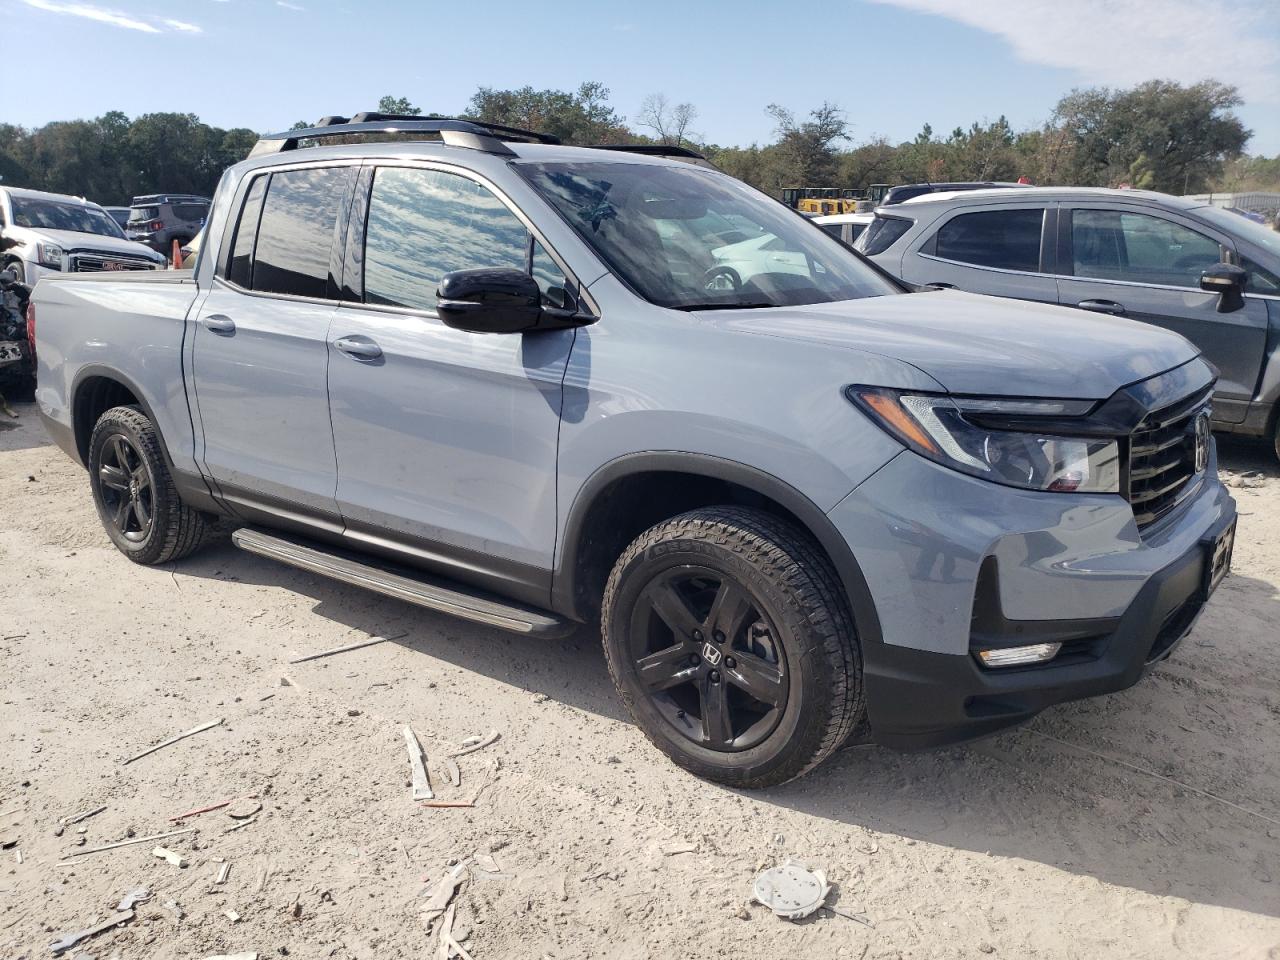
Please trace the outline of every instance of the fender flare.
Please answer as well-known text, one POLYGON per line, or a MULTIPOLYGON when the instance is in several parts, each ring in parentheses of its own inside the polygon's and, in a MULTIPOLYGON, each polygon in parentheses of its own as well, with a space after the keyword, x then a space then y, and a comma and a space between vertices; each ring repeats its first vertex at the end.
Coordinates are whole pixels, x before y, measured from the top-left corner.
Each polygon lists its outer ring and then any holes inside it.
POLYGON ((580 616, 576 582, 578 554, 585 522, 600 494, 615 482, 628 476, 653 472, 686 473, 730 482, 776 502, 795 516, 807 532, 816 539, 832 562, 850 605, 859 640, 863 643, 881 641, 882 633, 871 592, 851 548, 826 514, 806 496, 788 483, 762 470, 739 462, 704 454, 668 451, 655 451, 625 455, 600 466, 580 487, 568 512, 553 574, 552 609, 580 616))

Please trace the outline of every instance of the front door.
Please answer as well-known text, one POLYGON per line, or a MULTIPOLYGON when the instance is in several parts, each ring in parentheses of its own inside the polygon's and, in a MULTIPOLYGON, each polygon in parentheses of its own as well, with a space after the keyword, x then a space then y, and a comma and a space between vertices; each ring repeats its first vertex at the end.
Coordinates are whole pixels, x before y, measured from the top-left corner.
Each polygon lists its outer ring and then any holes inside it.
POLYGON ((1170 329, 1189 339, 1220 371, 1215 397, 1229 402, 1216 405, 1214 419, 1227 422, 1240 422, 1255 391, 1265 351, 1268 321, 1265 304, 1254 298, 1246 298, 1244 308, 1225 313, 1219 312, 1220 295, 1199 289, 1201 271, 1228 258, 1222 239, 1166 215, 1159 216, 1134 209, 1083 205, 1061 213, 1069 218, 1060 247, 1062 276, 1058 283, 1061 304, 1126 317, 1170 329))
POLYGON ((435 315, 436 290, 444 273, 475 267, 511 267, 532 272, 551 303, 564 304, 566 280, 561 270, 513 211, 491 189, 464 174, 425 166, 379 166, 373 174, 366 219, 358 201, 351 222, 366 223, 362 276, 343 278, 363 302, 341 305, 330 332, 329 391, 338 474, 337 501, 350 538, 464 579, 545 602, 552 567, 556 521, 555 478, 563 377, 574 335, 572 330, 510 335, 468 333, 446 327, 435 315))
POLYGON ((238 217, 232 217, 230 246, 218 266, 218 276, 198 312, 193 353, 193 375, 203 449, 198 454, 205 471, 232 504, 339 525, 335 497, 336 469, 326 387, 327 337, 336 309, 336 286, 332 278, 334 252, 341 249, 340 226, 357 167, 328 165, 261 174, 247 187, 238 217))

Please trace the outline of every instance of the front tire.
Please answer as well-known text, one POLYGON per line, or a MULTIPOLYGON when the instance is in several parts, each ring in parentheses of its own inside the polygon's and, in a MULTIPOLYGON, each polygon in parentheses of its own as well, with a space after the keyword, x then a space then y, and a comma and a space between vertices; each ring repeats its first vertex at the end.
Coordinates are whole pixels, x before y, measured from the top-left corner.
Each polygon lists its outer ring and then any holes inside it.
POLYGON ((692 511, 650 528, 626 549, 610 575, 603 600, 602 635, 609 668, 620 695, 646 736, 676 763, 696 775, 734 787, 757 788, 781 784, 810 771, 841 746, 864 715, 860 654, 848 606, 830 563, 806 534, 777 517, 755 510, 726 506, 692 511))
POLYGON ((181 502, 164 457, 158 433, 149 418, 136 407, 122 406, 105 411, 96 424, 89 443, 88 467, 95 505, 106 532, 119 550, 136 563, 153 566, 182 558, 199 548, 210 537, 213 519, 181 502))

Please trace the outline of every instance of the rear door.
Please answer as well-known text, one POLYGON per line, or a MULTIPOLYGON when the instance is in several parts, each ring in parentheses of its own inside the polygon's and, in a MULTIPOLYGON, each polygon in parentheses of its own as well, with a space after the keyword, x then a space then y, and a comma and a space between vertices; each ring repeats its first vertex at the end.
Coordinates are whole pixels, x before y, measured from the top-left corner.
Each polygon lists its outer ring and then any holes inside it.
POLYGON ((951 287, 976 293, 1053 303, 1058 299, 1057 286, 1047 267, 1053 252, 1053 218, 1056 212, 1042 201, 961 207, 941 217, 903 257, 902 278, 910 283, 951 287))
POLYGON ((435 313, 437 287, 445 273, 475 267, 509 267, 533 273, 548 303, 566 304, 566 272, 497 190, 467 171, 439 165, 385 165, 366 169, 352 216, 354 250, 343 280, 352 301, 340 306, 329 337, 329 393, 338 472, 337 499, 350 538, 464 579, 546 603, 556 528, 555 477, 563 378, 575 331, 563 330, 514 335, 476 334, 445 327, 435 313))
POLYGON ((240 189, 235 204, 241 215, 230 217, 214 284, 199 309, 193 352, 193 376, 203 442, 202 463, 226 500, 288 519, 296 515, 341 528, 335 498, 336 468, 327 396, 328 330, 337 307, 337 286, 351 192, 358 166, 329 164, 263 172, 240 189))
POLYGON ((1226 313, 1218 312, 1220 295, 1199 289, 1201 271, 1230 258, 1230 239, 1207 226, 1167 211, 1100 201, 1062 206, 1059 239, 1059 299, 1063 305, 1121 316, 1162 326, 1185 336, 1219 369, 1216 395, 1215 419, 1227 422, 1242 421, 1257 385, 1267 339, 1266 304, 1248 296, 1242 309, 1226 313))

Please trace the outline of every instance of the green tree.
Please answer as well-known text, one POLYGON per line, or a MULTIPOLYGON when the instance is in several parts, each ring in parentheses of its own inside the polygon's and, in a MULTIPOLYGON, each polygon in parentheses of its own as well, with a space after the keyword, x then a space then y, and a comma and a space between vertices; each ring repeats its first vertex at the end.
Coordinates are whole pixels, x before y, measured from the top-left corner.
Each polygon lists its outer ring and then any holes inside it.
POLYGON ((410 116, 419 116, 422 112, 421 108, 414 105, 405 97, 395 97, 388 95, 380 98, 377 109, 380 113, 410 116))
POLYGON ((839 164, 834 143, 848 139, 848 124, 842 111, 834 104, 824 101, 819 107, 811 111, 806 121, 798 121, 790 110, 777 104, 770 104, 766 111, 775 121, 779 149, 783 162, 775 188, 791 185, 804 186, 825 186, 833 184, 839 164))
POLYGON ((578 91, 536 90, 530 86, 512 90, 502 90, 486 87, 479 88, 471 100, 465 115, 478 120, 552 134, 567 143, 586 145, 610 142, 632 142, 635 137, 623 120, 609 104, 609 89, 596 81, 580 84, 578 91))

